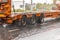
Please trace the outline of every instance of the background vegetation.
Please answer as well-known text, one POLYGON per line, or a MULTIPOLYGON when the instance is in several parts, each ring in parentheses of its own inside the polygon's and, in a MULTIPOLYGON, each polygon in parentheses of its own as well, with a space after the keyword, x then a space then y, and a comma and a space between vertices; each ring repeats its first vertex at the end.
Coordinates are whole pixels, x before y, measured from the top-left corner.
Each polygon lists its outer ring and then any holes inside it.
MULTIPOLYGON (((38 3, 37 5, 36 3, 36 9, 34 5, 33 7, 33 10, 32 11, 36 11, 44 9, 47 10, 52 10, 52 5, 54 4, 44 4, 46 3, 42 4, 38 3)), ((32 5, 25 5, 26 9, 25 11, 31 11, 31 6, 32 5)), ((24 9, 15 9, 15 12, 24 12, 24 9)))

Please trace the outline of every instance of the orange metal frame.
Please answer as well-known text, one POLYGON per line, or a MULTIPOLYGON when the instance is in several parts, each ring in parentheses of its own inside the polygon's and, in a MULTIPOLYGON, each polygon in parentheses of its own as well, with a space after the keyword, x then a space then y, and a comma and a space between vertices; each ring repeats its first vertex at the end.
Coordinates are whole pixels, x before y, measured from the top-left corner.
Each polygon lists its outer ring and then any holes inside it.
POLYGON ((10 16, 11 12, 11 0, 7 0, 7 2, 5 3, 1 3, 0 12, 4 10, 4 13, 2 13, 1 12, 0 17, 5 17, 10 16))
MULTIPOLYGON (((3 17, 3 19, 7 19, 6 18, 8 15, 7 22, 7 23, 11 23, 15 20, 18 19, 22 19, 23 15, 19 14, 19 15, 13 17, 9 17, 11 16, 11 0, 7 0, 7 3, 1 4, 5 6, 1 7, 0 12, 4 7, 5 11, 4 14, 2 14, 4 13, 0 14, 0 18, 3 17)), ((60 12, 45 12, 44 15, 44 17, 58 17, 60 14, 60 12)), ((25 14, 27 18, 31 18, 32 16, 32 14, 25 14)), ((37 16, 41 16, 41 14, 39 13, 34 14, 37 16)), ((58 10, 60 7, 60 6, 58 6, 58 10)))

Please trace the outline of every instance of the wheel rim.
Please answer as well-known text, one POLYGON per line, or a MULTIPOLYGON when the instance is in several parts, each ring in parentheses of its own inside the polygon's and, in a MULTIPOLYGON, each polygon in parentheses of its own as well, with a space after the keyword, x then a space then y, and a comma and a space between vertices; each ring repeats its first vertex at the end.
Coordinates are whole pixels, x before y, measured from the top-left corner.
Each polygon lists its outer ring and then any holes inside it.
POLYGON ((26 22, 24 21, 22 21, 22 25, 25 26, 26 24, 26 22))
POLYGON ((32 24, 35 24, 36 23, 34 18, 33 20, 32 18, 32 24))

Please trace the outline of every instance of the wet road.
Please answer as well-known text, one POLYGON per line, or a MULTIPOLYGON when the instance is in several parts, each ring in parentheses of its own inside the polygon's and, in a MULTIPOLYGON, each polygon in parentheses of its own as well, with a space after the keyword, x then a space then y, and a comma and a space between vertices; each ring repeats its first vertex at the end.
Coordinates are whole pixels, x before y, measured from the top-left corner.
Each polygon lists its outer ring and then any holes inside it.
POLYGON ((51 21, 47 21, 41 24, 42 25, 38 24, 32 25, 27 25, 22 27, 18 27, 15 25, 9 25, 8 24, 7 29, 2 27, 0 24, 0 28, 1 26, 0 31, 0 37, 1 35, 0 40, 18 40, 19 38, 23 38, 27 37, 40 33, 50 30, 57 28, 60 28, 59 26, 60 24, 60 20, 56 21, 58 20, 53 20, 51 21))
POLYGON ((10 36, 7 28, 4 28, 1 24, 0 26, 0 40, 12 40, 8 37, 10 36))
POLYGON ((18 37, 17 37, 13 40, 18 40, 18 39, 27 37, 41 33, 45 32, 49 30, 55 29, 56 28, 60 28, 60 21, 53 20, 55 21, 47 22, 46 24, 46 22, 40 25, 39 24, 33 25, 28 25, 20 30, 19 29, 19 33, 18 37))
POLYGON ((1 31, 2 27, 0 24, 0 40, 3 40, 2 35, 2 29, 1 31))

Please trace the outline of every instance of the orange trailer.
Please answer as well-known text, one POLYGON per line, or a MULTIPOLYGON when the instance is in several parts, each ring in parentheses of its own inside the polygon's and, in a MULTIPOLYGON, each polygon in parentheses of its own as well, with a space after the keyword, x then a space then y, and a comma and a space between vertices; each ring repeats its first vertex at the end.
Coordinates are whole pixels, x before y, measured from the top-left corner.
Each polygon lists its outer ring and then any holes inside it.
POLYGON ((29 24, 42 23, 42 19, 46 17, 49 17, 56 18, 60 16, 60 10, 59 12, 60 8, 60 5, 58 5, 58 10, 52 10, 48 11, 46 10, 43 12, 30 12, 18 13, 20 14, 16 13, 13 17, 12 15, 11 8, 11 0, 0 0, 0 23, 5 24, 3 23, 8 24, 15 24, 19 26, 29 24), (18 15, 17 16, 17 14, 18 14, 18 15))

